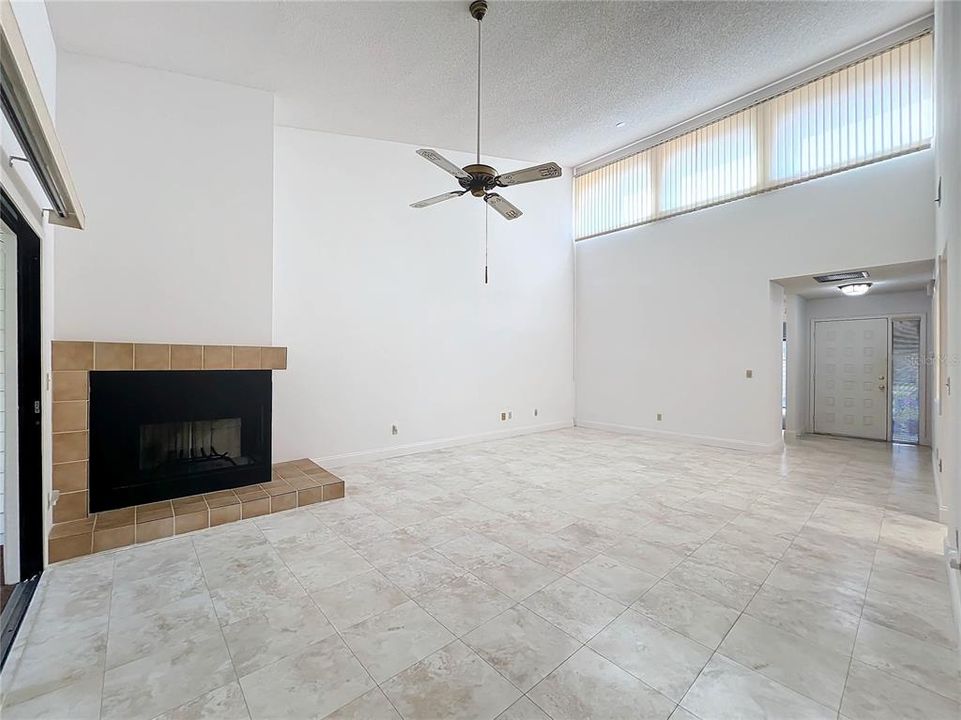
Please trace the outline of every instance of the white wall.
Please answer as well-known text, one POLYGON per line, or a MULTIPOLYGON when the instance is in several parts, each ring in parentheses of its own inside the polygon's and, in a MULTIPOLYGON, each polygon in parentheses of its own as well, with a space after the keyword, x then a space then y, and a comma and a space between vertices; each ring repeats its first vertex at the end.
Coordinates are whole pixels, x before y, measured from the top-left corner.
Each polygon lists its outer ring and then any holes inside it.
MULTIPOLYGON (((797 353, 805 353, 805 358, 798 358, 800 368, 805 369, 800 375, 795 397, 789 395, 788 402, 797 404, 802 415, 799 432, 812 432, 810 408, 812 369, 810 352, 812 327, 816 320, 894 316, 899 315, 919 315, 923 317, 924 337, 923 352, 930 352, 933 346, 933 339, 931 319, 931 299, 924 290, 875 294, 870 293, 860 297, 844 297, 839 292, 838 297, 810 299, 803 304, 803 319, 799 332, 797 353)), ((925 396, 921 427, 921 444, 930 443, 930 412, 933 400, 933 375, 931 366, 926 364, 923 391, 925 396)))
MULTIPOLYGON (((935 451, 943 463, 941 482, 943 505, 948 509, 943 518, 948 527, 946 550, 958 560, 961 547, 961 426, 961 300, 961 3, 940 1, 935 4, 936 132, 935 142, 936 176, 942 177, 942 203, 935 209, 937 253, 945 255, 947 262, 948 333, 946 352, 948 362, 944 366, 954 390, 943 402, 943 417, 936 416, 935 451)), ((961 630, 961 596, 958 573, 949 570, 958 625, 961 630)))
POLYGON ((785 426, 785 440, 791 440, 808 431, 808 419, 809 334, 807 318, 807 301, 801 296, 793 294, 785 296, 785 320, 787 324, 787 349, 786 362, 787 368, 785 426))
MULTIPOLYGON (((443 444, 453 440, 571 423, 573 414, 572 371, 572 249, 570 223, 571 177, 502 191, 526 213, 511 223, 490 211, 490 285, 484 286, 484 203, 467 196, 426 209, 412 210, 408 203, 456 188, 455 180, 414 154, 415 146, 278 127, 275 150, 274 342, 289 346, 288 371, 275 373, 274 446, 277 460, 309 456, 334 461, 443 444), (502 409, 512 409, 514 419, 505 423, 498 418, 502 409), (398 424, 399 435, 391 436, 391 424, 398 424)), ((459 166, 472 161, 468 155, 444 151, 459 166)), ((489 161, 503 171, 531 163, 489 161)))
POLYGON ((157 342, 267 344, 271 337, 271 296, 273 97, 265 92, 61 52, 58 77, 58 128, 89 223, 84 232, 57 231, 55 338, 157 342))
POLYGON ((770 449, 780 447, 781 323, 784 317, 783 291, 769 279, 868 265, 892 264, 933 257, 932 152, 925 151, 576 244, 576 423, 645 432, 663 432, 736 447, 770 449), (754 370, 752 380, 745 377, 746 369, 754 370))

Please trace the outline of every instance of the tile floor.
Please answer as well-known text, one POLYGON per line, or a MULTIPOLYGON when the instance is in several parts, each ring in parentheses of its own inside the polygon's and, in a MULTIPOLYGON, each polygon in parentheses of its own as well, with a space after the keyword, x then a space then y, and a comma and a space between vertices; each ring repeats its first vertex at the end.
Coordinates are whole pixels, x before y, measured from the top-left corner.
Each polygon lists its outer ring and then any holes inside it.
POLYGON ((47 572, 3 676, 4 720, 20 718, 201 718, 509 719, 656 718, 688 719, 809 718, 957 720, 961 711, 961 673, 941 551, 944 529, 935 520, 929 451, 853 441, 809 439, 779 455, 760 455, 574 429, 409 456, 341 469, 350 490, 349 498, 56 565, 47 572))

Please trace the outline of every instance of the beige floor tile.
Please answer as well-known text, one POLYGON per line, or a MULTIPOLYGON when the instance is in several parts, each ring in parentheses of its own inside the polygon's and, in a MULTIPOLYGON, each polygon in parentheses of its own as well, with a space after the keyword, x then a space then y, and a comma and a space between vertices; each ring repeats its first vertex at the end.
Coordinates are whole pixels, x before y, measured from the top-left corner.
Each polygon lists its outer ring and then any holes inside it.
POLYGON ((654 586, 632 605, 633 609, 710 648, 715 649, 740 615, 737 611, 722 604, 664 580, 654 586))
POLYGON ((513 704, 522 694, 461 642, 456 641, 402 672, 384 684, 381 688, 405 720, 436 720, 440 718, 474 718, 486 720, 494 718, 513 704))
POLYGON ((374 570, 312 593, 311 596, 334 626, 339 630, 343 630, 373 615, 383 612, 406 602, 409 598, 378 571, 374 570))
POLYGON ((912 574, 889 569, 877 568, 872 574, 865 601, 864 617, 874 622, 913 636, 919 639, 936 643, 948 648, 957 647, 957 633, 954 615, 949 599, 946 585, 942 582, 923 578, 912 574))
POLYGON ((305 595, 304 588, 286 568, 272 568, 266 572, 237 576, 226 585, 211 590, 210 595, 221 625, 227 625, 261 613, 279 604, 302 599, 305 595))
POLYGON ((402 670, 419 661, 453 641, 454 637, 450 632, 412 601, 408 601, 357 624, 343 631, 341 635, 349 647, 378 683, 382 683, 402 670))
POLYGON ((422 542, 406 529, 397 529, 381 535, 376 538, 354 544, 354 549, 374 566, 379 568, 402 560, 407 557, 429 549, 427 545, 422 542))
POLYGON ((348 543, 353 545, 365 542, 389 533, 397 529, 395 525, 375 514, 370 514, 359 521, 352 519, 336 520, 328 523, 328 527, 348 543))
POLYGON ((526 608, 518 606, 506 611, 477 628, 463 637, 463 641, 491 666, 521 690, 526 692, 568 658, 580 647, 581 643, 526 608))
POLYGON ((396 562, 381 568, 381 572, 392 582, 407 594, 412 597, 426 593, 464 574, 466 571, 463 567, 456 565, 443 556, 433 550, 426 550, 404 558, 396 562))
POLYGON ((488 560, 494 556, 501 555, 508 555, 511 549, 505 546, 477 533, 469 533, 437 546, 434 549, 454 563, 468 569, 479 562, 488 560))
POLYGON ((220 626, 209 593, 203 592, 141 614, 133 615, 122 613, 111 614, 107 644, 106 667, 111 668, 153 653, 180 639, 193 638, 220 633, 220 626))
POLYGON ((222 630, 238 675, 242 677, 283 657, 302 651, 312 644, 320 641, 334 634, 335 630, 310 597, 303 595, 269 605, 241 620, 224 626, 222 630))
POLYGON ((790 688, 821 704, 835 709, 839 707, 850 658, 848 654, 839 653, 811 643, 783 630, 766 624, 748 615, 742 615, 719 647, 718 652, 740 664, 790 688))
POLYGON ((269 572, 285 572, 287 568, 274 547, 265 542, 255 546, 238 550, 226 549, 215 552, 205 552, 200 555, 200 561, 207 587, 212 590, 235 583, 237 578, 269 572))
POLYGON ((374 688, 326 717, 325 720, 403 720, 379 688, 374 688))
MULTIPOLYGON (((416 623, 394 622, 394 609, 427 596, 453 629, 484 640, 488 659, 523 686, 550 670, 539 684, 559 717, 612 716, 668 716, 672 703, 650 705, 653 690, 604 657, 571 670, 577 654, 553 670, 534 625, 555 639, 565 630, 584 642, 599 631, 623 663, 668 689, 679 662, 666 642, 660 668, 642 660, 658 643, 651 633, 603 631, 632 602, 632 610, 711 649, 723 641, 746 603, 745 614, 722 648, 760 672, 716 654, 672 714, 675 720, 766 717, 815 718, 836 714, 803 694, 834 703, 838 694, 834 657, 856 653, 840 708, 846 720, 924 717, 955 720, 958 679, 947 660, 955 645, 943 565, 944 528, 937 521, 930 455, 916 448, 805 437, 774 456, 572 428, 342 467, 350 497, 53 565, 45 573, 3 674, 4 716, 39 715, 63 702, 79 717, 96 715, 93 700, 102 681, 105 716, 160 714, 181 720, 219 713, 244 718, 232 666, 262 681, 252 690, 258 713, 397 720, 396 710, 303 590, 321 597, 335 624, 349 635, 351 623, 363 623, 378 677, 430 650, 416 623), (234 656, 226 675, 217 676, 226 649, 209 646, 222 630, 210 633, 208 596, 234 656), (412 650, 397 640, 412 633, 412 650), (862 610, 861 636, 853 647, 862 610)), ((473 652, 453 658, 436 651, 433 678, 422 698, 411 681, 402 694, 414 716, 456 706, 467 716, 544 719, 547 715, 473 652)))
POLYGON ((786 592, 799 599, 828 606, 852 615, 860 615, 863 607, 864 591, 839 583, 835 580, 816 571, 780 562, 773 570, 764 584, 786 592))
POLYGON ((712 655, 712 650, 633 610, 629 610, 617 618, 587 644, 590 648, 674 701, 678 703, 712 655))
MULTIPOLYGON (((25 643, 17 665, 16 672, 9 685, 2 688, 6 702, 16 704, 49 693, 93 676, 102 676, 104 670, 107 639, 107 617, 94 617, 77 624, 64 626, 63 619, 57 621, 63 634, 34 642, 32 633, 25 643)), ((34 631, 43 626, 44 618, 37 621, 34 631)))
POLYGON ((509 553, 495 556, 472 564, 471 573, 516 601, 522 600, 559 578, 560 573, 511 550, 509 553))
POLYGON ((417 603, 458 637, 465 634, 513 605, 514 601, 491 586, 470 574, 465 574, 427 593, 416 598, 417 603))
POLYGON ((178 707, 168 711, 159 716, 154 720, 211 720, 218 718, 233 720, 249 720, 249 715, 240 685, 236 682, 232 682, 208 692, 178 707))
POLYGON ((770 625, 798 636, 812 643, 845 655, 850 655, 856 639, 859 617, 829 606, 799 598, 790 592, 781 590, 771 585, 763 585, 746 609, 745 613, 770 625))
POLYGON ((658 581, 657 577, 605 555, 600 554, 568 573, 568 577, 620 603, 628 605, 635 601, 658 581))
POLYGON ((606 527, 600 522, 593 522, 585 520, 577 520, 554 532, 555 536, 595 552, 602 552, 607 548, 623 539, 620 534, 606 527))
POLYGON ((580 650, 529 692, 528 697, 554 720, 581 720, 588 718, 615 720, 626 718, 641 720, 664 720, 669 716, 676 704, 630 674, 586 647, 580 650))
POLYGON ((875 557, 875 568, 885 570, 893 570, 913 574, 923 578, 941 583, 946 583, 943 552, 933 552, 911 548, 892 547, 884 545, 879 545, 875 557))
POLYGON ((684 562, 665 576, 668 581, 713 599, 736 610, 743 610, 753 597, 762 583, 722 568, 691 559, 684 562))
POLYGON ((796 692, 716 653, 681 702, 681 706, 703 720, 770 720, 774 718, 790 718, 794 720, 833 720, 838 713, 796 692))
POLYGON ((961 671, 956 650, 948 649, 936 644, 922 641, 862 618, 854 650, 855 659, 954 700, 961 701, 961 671))
POLYGON ((104 677, 102 712, 102 719, 131 720, 154 717, 235 679, 235 674, 223 637, 218 634, 198 639, 181 640, 155 653, 107 671, 104 677))
POLYGON ((154 543, 147 546, 133 547, 121 551, 116 554, 114 577, 116 582, 125 583, 165 574, 171 572, 178 572, 186 568, 194 568, 199 561, 190 538, 176 538, 170 540, 154 543))
POLYGON ((566 540, 554 535, 544 534, 529 539, 521 543, 511 544, 513 549, 538 563, 560 574, 568 572, 596 555, 596 551, 566 540))
MULTIPOLYGON (((260 529, 268 542, 275 545, 283 541, 313 532, 327 530, 317 516, 305 509, 297 509, 291 511, 258 517, 253 521, 260 529)), ((332 534, 332 530, 327 532, 332 534)))
POLYGON ((354 577, 371 571, 375 568, 358 553, 349 547, 343 549, 330 551, 317 551, 305 546, 301 546, 294 550, 290 550, 281 556, 289 569, 309 592, 316 592, 354 577))
POLYGON ((604 550, 605 555, 654 576, 661 577, 679 565, 685 559, 684 555, 668 548, 634 539, 628 539, 620 542, 604 550))
POLYGON ((678 706, 670 716, 669 720, 701 720, 692 713, 681 706, 678 706))
POLYGON ((33 720, 39 718, 51 718, 66 717, 65 713, 69 712, 69 720, 99 720, 100 716, 103 676, 98 672, 73 683, 61 687, 51 692, 37 696, 18 704, 4 703, 1 714, 5 720, 33 720))
POLYGON ((115 616, 141 614, 196 595, 207 593, 207 588, 200 565, 196 560, 194 562, 153 577, 147 577, 134 581, 115 581, 110 604, 111 613, 115 616))
POLYGON ((625 609, 625 605, 612 600, 589 588, 566 577, 564 577, 523 601, 523 605, 582 642, 586 642, 603 628, 625 609))
POLYGON ((713 565, 760 582, 764 581, 776 564, 777 560, 763 554, 744 548, 718 541, 712 538, 694 551, 690 557, 694 560, 713 565))
POLYGON ((509 708, 496 718, 496 720, 550 720, 552 719, 524 695, 509 708))
POLYGON ((841 716, 855 720, 957 720, 961 715, 961 704, 855 660, 851 663, 841 707, 841 716))
POLYGON ((309 646, 306 650, 266 666, 240 680, 250 714, 254 720, 273 720, 277 718, 321 718, 349 703, 375 687, 373 680, 339 637, 335 635, 309 646))

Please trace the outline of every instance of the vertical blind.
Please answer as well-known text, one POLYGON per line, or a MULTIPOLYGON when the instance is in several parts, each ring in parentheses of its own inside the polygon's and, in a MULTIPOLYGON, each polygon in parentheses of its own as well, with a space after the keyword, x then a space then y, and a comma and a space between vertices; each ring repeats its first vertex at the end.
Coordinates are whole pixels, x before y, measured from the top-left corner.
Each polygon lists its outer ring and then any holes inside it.
POLYGON ((574 224, 576 240, 591 237, 788 185, 927 147, 933 135, 933 44, 930 32, 652 147, 574 177, 574 224))

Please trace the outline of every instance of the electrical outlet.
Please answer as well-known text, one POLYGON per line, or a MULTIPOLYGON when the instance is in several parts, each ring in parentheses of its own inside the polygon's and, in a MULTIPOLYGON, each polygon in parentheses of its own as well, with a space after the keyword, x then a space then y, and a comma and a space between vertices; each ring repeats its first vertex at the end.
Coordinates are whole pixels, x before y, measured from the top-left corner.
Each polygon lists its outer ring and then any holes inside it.
POLYGON ((536 408, 534 408, 533 413, 534 417, 537 417, 539 413, 538 409, 536 408))
POLYGON ((507 419, 510 420, 512 419, 512 411, 508 411, 507 415, 507 419))
POLYGON ((507 413, 506 411, 502 411, 500 414, 500 420, 502 421, 506 421, 507 419, 507 413))
POLYGON ((394 436, 398 435, 399 431, 398 430, 398 426, 395 424, 391 426, 391 435, 395 435, 394 436))
POLYGON ((753 378, 753 370, 751 369, 747 369, 745 373, 746 378, 749 379, 753 378))
POLYGON ((656 415, 657 422, 658 421, 662 421, 662 413, 658 412, 656 415))

